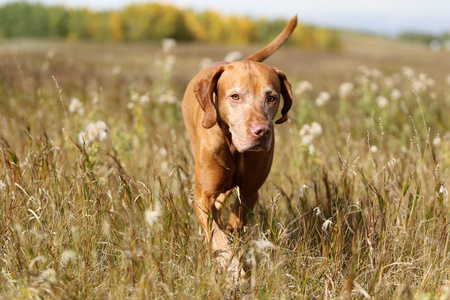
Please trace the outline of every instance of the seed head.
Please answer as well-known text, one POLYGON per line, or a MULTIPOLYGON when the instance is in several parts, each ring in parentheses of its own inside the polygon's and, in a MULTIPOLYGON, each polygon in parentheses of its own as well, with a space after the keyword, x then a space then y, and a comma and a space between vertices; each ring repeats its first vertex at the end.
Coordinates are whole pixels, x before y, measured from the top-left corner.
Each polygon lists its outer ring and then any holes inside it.
POLYGON ((76 113, 81 116, 84 115, 84 110, 82 102, 78 99, 78 98, 74 97, 70 99, 69 110, 69 112, 74 113, 76 113))
POLYGON ((109 130, 105 123, 102 121, 98 121, 93 123, 88 124, 85 130, 86 131, 81 131, 78 136, 78 141, 82 144, 88 145, 95 140, 102 141, 104 141, 108 136, 109 130))
POLYGON ((321 91, 315 101, 315 104, 318 106, 322 106, 326 105, 330 101, 331 97, 329 93, 325 91, 321 91))

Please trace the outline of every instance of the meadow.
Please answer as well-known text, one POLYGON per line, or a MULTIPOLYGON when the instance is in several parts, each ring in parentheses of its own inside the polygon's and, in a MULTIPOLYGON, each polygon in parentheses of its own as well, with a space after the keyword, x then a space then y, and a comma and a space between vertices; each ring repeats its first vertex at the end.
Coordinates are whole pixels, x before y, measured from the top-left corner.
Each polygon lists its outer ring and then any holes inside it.
POLYGON ((0 48, 0 299, 212 299, 450 299, 450 202, 448 193, 450 169, 450 126, 446 114, 450 108, 450 52, 432 52, 423 45, 402 43, 384 38, 347 33, 342 38, 343 49, 333 52, 306 50, 292 46, 281 49, 266 61, 285 73, 293 87, 294 99, 288 122, 277 126, 275 158, 270 176, 260 192, 260 200, 250 217, 248 226, 240 238, 231 238, 248 277, 237 284, 219 272, 192 209, 193 159, 181 114, 181 101, 186 84, 206 62, 221 60, 231 51, 240 50, 248 56, 262 45, 240 46, 197 44, 108 44, 46 40, 1 40, 0 48))

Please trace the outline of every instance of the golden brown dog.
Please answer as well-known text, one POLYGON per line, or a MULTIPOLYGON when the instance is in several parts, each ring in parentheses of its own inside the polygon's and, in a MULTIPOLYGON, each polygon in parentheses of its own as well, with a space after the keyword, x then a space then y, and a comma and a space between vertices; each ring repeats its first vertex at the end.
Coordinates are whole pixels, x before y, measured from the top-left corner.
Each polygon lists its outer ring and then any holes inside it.
POLYGON ((211 243, 211 251, 216 254, 222 267, 226 269, 227 264, 237 272, 238 265, 236 259, 232 261, 232 254, 227 236, 220 226, 220 207, 226 196, 238 185, 241 195, 235 202, 226 229, 233 229, 237 232, 246 224, 246 212, 253 208, 258 198, 258 191, 268 176, 272 163, 274 148, 274 122, 282 97, 284 101, 281 111, 282 116, 275 123, 284 123, 292 103, 292 94, 290 85, 283 73, 277 69, 261 63, 281 46, 288 38, 296 26, 298 18, 294 17, 278 37, 267 46, 242 61, 231 63, 220 62, 212 64, 201 71, 190 82, 185 93, 182 106, 184 121, 190 139, 195 161, 195 195, 194 208, 200 224, 205 232, 207 241, 211 243))

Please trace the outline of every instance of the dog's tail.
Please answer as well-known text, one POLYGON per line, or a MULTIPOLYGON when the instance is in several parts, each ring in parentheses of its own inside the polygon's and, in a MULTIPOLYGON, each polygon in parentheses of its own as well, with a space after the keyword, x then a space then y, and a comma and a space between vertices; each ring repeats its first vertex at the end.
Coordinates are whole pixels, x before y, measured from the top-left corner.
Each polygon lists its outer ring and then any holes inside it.
POLYGON ((289 37, 295 28, 297 24, 297 16, 294 16, 290 21, 288 24, 280 34, 268 45, 262 49, 251 55, 246 58, 246 60, 250 60, 260 62, 264 61, 266 59, 283 45, 289 37))

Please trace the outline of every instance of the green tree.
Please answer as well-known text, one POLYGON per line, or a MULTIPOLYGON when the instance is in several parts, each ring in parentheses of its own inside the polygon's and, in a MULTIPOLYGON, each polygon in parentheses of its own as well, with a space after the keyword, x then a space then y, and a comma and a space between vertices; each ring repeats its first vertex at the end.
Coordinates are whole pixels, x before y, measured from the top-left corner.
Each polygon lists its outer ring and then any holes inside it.
POLYGON ((109 22, 109 14, 106 12, 96 12, 94 13, 90 13, 87 19, 87 26, 86 30, 87 36, 91 39, 98 41, 112 41, 112 33, 111 28, 109 22))
POLYGON ((86 39, 90 37, 88 27, 88 22, 91 15, 90 11, 87 9, 73 9, 69 10, 68 23, 68 31, 67 38, 72 39, 86 39))
POLYGON ((62 6, 55 6, 47 8, 47 21, 49 32, 50 37, 66 37, 68 33, 68 18, 69 14, 66 8, 62 6))
POLYGON ((256 21, 256 28, 258 28, 259 34, 261 41, 266 43, 272 41, 284 28, 287 24, 287 20, 281 19, 277 19, 273 21, 269 21, 263 18, 256 21))
POLYGON ((7 37, 44 37, 48 35, 47 12, 46 8, 40 4, 31 4, 24 2, 16 2, 7 4, 0 9, 0 31, 2 36, 7 37))

